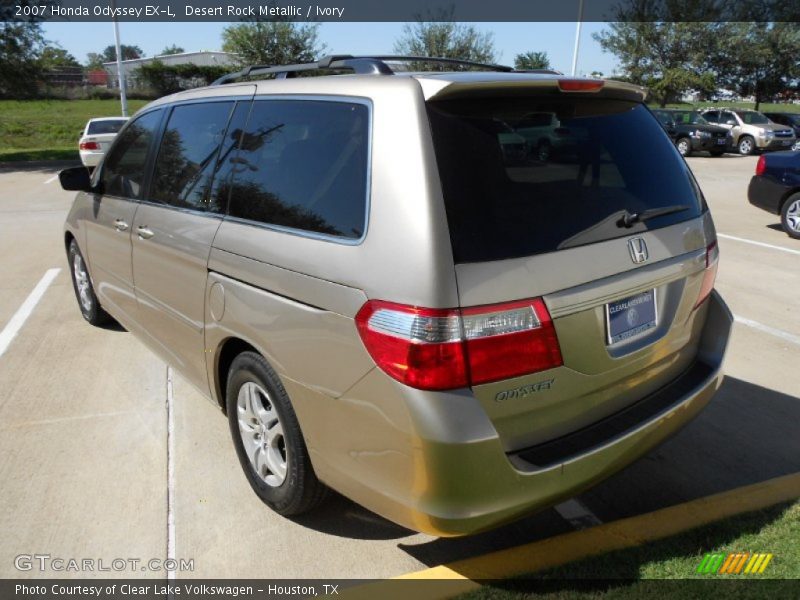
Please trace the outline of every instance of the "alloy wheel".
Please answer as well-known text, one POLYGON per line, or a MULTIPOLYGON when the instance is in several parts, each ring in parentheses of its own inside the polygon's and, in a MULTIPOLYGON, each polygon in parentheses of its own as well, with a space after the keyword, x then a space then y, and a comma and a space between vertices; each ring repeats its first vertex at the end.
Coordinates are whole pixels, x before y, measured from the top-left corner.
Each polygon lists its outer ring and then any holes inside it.
POLYGON ((244 450, 256 475, 265 483, 272 487, 279 487, 286 479, 288 456, 284 435, 283 425, 276 409, 267 392, 255 382, 247 382, 242 385, 237 395, 237 407, 239 431, 244 450))

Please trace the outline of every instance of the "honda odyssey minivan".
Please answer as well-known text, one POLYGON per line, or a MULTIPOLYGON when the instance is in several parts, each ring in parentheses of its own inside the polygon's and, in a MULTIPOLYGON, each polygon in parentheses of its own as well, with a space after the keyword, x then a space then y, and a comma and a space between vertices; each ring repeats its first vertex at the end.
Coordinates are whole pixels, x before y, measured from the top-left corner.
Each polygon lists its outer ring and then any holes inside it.
POLYGON ((405 72, 399 58, 335 56, 310 64, 242 70, 206 87, 161 98, 144 107, 126 124, 91 180, 82 168, 61 172, 62 187, 78 191, 63 233, 80 311, 92 325, 115 318, 225 412, 243 473, 257 495, 280 515, 295 515, 314 508, 330 488, 405 527, 444 536, 464 535, 498 526, 569 498, 631 463, 674 434, 701 411, 719 387, 732 317, 714 286, 718 260, 716 233, 703 195, 685 162, 643 102, 644 90, 629 84, 543 73, 518 73, 506 67, 430 59, 453 67, 453 72, 405 72), (511 152, 503 145, 530 114, 549 114, 580 143, 570 152, 511 152))

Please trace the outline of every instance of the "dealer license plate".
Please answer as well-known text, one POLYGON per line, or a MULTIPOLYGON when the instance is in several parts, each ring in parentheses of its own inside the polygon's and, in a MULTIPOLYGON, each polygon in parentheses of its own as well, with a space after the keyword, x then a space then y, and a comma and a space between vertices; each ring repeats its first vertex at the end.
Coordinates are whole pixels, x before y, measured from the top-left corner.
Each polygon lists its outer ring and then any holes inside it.
POLYGON ((612 345, 638 336, 656 327, 657 321, 656 290, 652 289, 617 301, 606 304, 607 341, 612 345))

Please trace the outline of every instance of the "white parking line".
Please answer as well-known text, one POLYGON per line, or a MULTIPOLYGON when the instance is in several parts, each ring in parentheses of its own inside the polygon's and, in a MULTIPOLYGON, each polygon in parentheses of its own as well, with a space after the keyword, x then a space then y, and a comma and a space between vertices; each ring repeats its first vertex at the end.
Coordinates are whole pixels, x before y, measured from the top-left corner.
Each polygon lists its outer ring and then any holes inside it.
POLYGON ((753 245, 767 248, 793 254, 800 255, 800 250, 797 250, 775 245, 742 238, 725 234, 718 233, 717 237, 731 240, 753 245))
POLYGON ((790 343, 800 346, 800 336, 775 328, 769 326, 750 319, 745 318, 738 315, 734 315, 735 322, 779 338, 790 343))
POLYGON ((48 270, 9 321, 0 334, 0 357, 3 355, 42 297, 47 289, 54 279, 60 272, 61 268, 53 268, 48 270))
POLYGON ((49 184, 55 181, 59 176, 58 172, 57 174, 45 181, 44 184, 49 184))
POLYGON ((562 518, 566 520, 576 529, 583 529, 602 524, 602 521, 581 502, 577 499, 573 498, 555 506, 554 508, 562 518))
MULTIPOLYGON (((175 551, 175 526, 174 503, 175 488, 174 479, 174 423, 173 402, 174 398, 173 391, 173 372, 171 367, 167 366, 166 390, 167 420, 167 558, 174 562, 176 554, 175 551)), ((175 579, 176 575, 174 567, 167 571, 168 579, 175 579)))

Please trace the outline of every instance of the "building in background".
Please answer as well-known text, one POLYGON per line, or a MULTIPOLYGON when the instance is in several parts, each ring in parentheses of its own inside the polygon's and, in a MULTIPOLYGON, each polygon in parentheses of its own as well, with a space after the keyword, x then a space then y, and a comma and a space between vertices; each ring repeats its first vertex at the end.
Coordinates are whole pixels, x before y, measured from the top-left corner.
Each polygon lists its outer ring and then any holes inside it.
MULTIPOLYGON (((141 66, 152 63, 157 60, 166 65, 192 64, 203 66, 233 66, 235 62, 235 54, 219 51, 200 51, 175 54, 162 55, 121 61, 122 69, 127 89, 134 89, 140 86, 136 72, 141 66)), ((119 88, 119 83, 116 61, 102 64, 108 75, 108 88, 119 88)))

